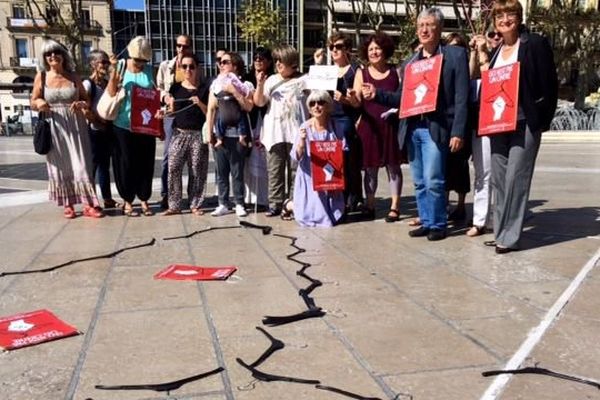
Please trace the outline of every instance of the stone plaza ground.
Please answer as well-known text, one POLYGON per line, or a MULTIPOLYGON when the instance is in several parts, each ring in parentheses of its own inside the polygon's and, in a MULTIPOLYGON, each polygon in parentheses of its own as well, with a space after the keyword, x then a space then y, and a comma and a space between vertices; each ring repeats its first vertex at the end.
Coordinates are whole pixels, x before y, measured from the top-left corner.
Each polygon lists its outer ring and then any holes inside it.
MULTIPOLYGON (((600 261, 600 140, 547 135, 541 147, 533 183, 522 251, 500 255, 482 244, 494 235, 467 238, 465 225, 453 226, 447 239, 436 243, 408 236, 408 219, 416 213, 409 172, 405 167, 401 222, 389 224, 382 221, 389 204, 383 170, 380 179, 378 220, 349 223, 330 229, 310 229, 252 212, 245 220, 274 227, 270 236, 253 229, 212 230, 184 239, 164 241, 166 237, 188 234, 205 228, 239 225, 235 214, 221 217, 183 215, 128 218, 114 212, 100 220, 81 217, 69 221, 62 217, 62 210, 47 201, 44 158, 33 153, 30 137, 0 138, 0 272, 33 270, 110 252, 156 238, 155 245, 125 252, 112 258, 78 263, 50 272, 0 277, 0 317, 46 308, 81 331, 80 335, 0 354, 0 399, 17 400, 91 399, 95 400, 222 399, 256 400, 335 399, 353 398, 308 384, 256 381, 235 359, 253 362, 269 347, 270 341, 254 327, 261 327, 286 345, 256 368, 266 373, 314 380, 368 398, 408 400, 461 400, 482 398, 495 381, 499 386, 498 399, 600 399, 597 387, 542 375, 515 375, 506 383, 482 375, 483 371, 503 369, 515 355, 524 357, 523 366, 537 366, 600 381, 600 261), (262 317, 295 314, 306 309, 298 291, 309 283, 295 272, 300 266, 285 256, 295 251, 289 240, 273 234, 291 235, 305 252, 295 258, 313 264, 306 273, 324 283, 311 294, 327 315, 271 328, 261 324, 262 317), (200 265, 235 265, 239 270, 228 280, 199 283, 152 279, 155 273, 173 263, 200 265), (131 385, 170 382, 209 371, 221 366, 225 371, 181 386, 169 393, 146 390, 103 391, 95 385, 131 385), (547 328, 532 333, 532 329, 549 322, 547 328), (565 291, 566 307, 558 300, 565 291)), ((215 193, 212 180, 207 193, 215 193)))

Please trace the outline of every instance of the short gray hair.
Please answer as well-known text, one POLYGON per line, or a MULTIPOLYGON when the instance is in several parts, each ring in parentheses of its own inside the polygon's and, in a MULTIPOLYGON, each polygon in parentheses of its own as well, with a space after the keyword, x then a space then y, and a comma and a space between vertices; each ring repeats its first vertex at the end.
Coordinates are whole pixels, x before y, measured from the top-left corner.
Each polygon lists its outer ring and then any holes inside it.
POLYGON ((42 71, 48 71, 50 67, 46 61, 45 54, 52 52, 56 52, 61 54, 63 58, 63 68, 68 72, 75 72, 76 68, 72 57, 68 50, 65 46, 58 42, 52 39, 45 39, 42 44, 41 51, 38 62, 39 62, 39 69, 42 71))
POLYGON ((312 102, 325 101, 327 104, 329 109, 332 109, 331 108, 333 101, 330 95, 327 91, 323 90, 312 90, 308 97, 307 96, 306 104, 310 109, 309 103, 312 102))
POLYGON ((438 21, 441 28, 445 27, 444 26, 444 16, 440 8, 436 7, 431 7, 426 9, 425 9, 420 12, 417 18, 417 21, 423 18, 432 17, 433 17, 438 21))
POLYGON ((99 49, 95 49, 90 51, 87 61, 88 61, 88 64, 92 65, 92 63, 99 61, 102 59, 109 59, 109 58, 108 54, 104 51, 99 49))

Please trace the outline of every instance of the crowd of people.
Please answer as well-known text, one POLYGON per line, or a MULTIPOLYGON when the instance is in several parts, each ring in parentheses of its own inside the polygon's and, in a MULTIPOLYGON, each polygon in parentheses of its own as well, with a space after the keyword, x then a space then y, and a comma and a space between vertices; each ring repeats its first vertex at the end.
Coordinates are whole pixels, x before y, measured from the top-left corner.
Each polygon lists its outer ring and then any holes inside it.
POLYGON ((542 132, 548 128, 556 107, 558 85, 552 51, 547 41, 523 27, 523 8, 517 0, 498 0, 493 5, 491 30, 468 40, 456 33, 443 37, 444 16, 438 8, 424 9, 417 18, 415 45, 411 56, 397 67, 390 63, 396 45, 386 33, 376 32, 358 46, 359 63, 353 55, 353 40, 341 32, 327 38, 331 59, 338 70, 336 90, 307 90, 307 76, 299 71, 300 55, 295 48, 285 45, 270 49, 256 47, 248 73, 241 55, 224 49, 216 53, 218 75, 202 78, 189 35, 178 36, 175 57, 160 64, 156 77, 151 66, 152 52, 149 40, 135 36, 128 45, 128 58, 120 60, 97 49, 89 56, 90 77, 82 80, 77 74, 67 48, 52 40, 44 41, 42 71, 36 76, 32 98, 33 108, 50 114, 53 145, 47 156, 50 199, 64 207, 65 218, 75 218, 75 204, 83 204, 83 216, 98 218, 105 216, 94 189, 96 176, 105 208, 120 208, 125 216, 153 215, 150 201, 157 137, 136 132, 131 126, 131 99, 134 86, 159 90, 163 108, 155 117, 163 120, 165 147, 162 166, 161 205, 165 216, 180 214, 184 206, 182 176, 186 164, 189 172, 187 191, 190 214, 203 215, 210 147, 215 159, 218 206, 210 215, 217 217, 233 212, 239 217, 246 217, 248 202, 263 207, 265 216, 293 220, 303 226, 335 226, 350 214, 358 214, 362 220, 375 219, 379 169, 385 166, 391 201, 384 221, 399 221, 403 178, 400 164, 409 162, 418 212, 408 235, 436 241, 446 238, 448 222, 466 220, 465 195, 471 190, 468 159, 472 156, 474 171, 473 222, 466 234, 472 238, 487 232, 493 215, 494 241, 485 242, 501 254, 518 249, 533 172, 542 132), (483 71, 520 62, 517 129, 490 136, 478 135, 479 87, 477 83, 483 71), (443 56, 435 110, 402 118, 398 114, 404 74, 412 63, 438 56, 443 56), (311 142, 338 141, 343 147, 344 190, 314 190, 311 163, 311 142), (100 117, 97 108, 105 90, 110 97, 122 96, 116 116, 111 122, 100 117), (116 185, 122 204, 112 198, 109 168, 111 159, 116 185), (458 203, 449 213, 449 192, 457 192, 458 203), (133 207, 136 195, 142 206, 133 207))

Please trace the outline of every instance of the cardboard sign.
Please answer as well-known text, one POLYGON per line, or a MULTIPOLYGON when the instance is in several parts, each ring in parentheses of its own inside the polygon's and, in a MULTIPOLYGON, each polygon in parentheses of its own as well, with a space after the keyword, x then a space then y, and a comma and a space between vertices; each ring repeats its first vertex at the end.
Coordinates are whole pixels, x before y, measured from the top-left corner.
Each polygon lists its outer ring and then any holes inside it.
POLYGON ((407 65, 405 69, 402 90, 402 94, 400 108, 400 118, 405 118, 434 111, 436 110, 439 85, 441 76, 443 56, 441 54, 429 58, 413 62, 407 65))
POLYGON ((198 280, 202 281, 211 280, 225 280, 235 272, 237 268, 232 266, 220 267, 205 267, 175 264, 169 266, 163 270, 154 275, 154 279, 177 280, 198 280))
POLYGON ((147 89, 134 85, 132 86, 131 112, 131 132, 145 134, 155 136, 161 136, 163 127, 163 121, 155 118, 155 114, 160 108, 160 91, 153 89, 147 89))
POLYGON ((487 135, 513 132, 517 127, 520 62, 517 62, 512 64, 482 72, 479 123, 478 135, 482 136, 487 135))
POLYGON ((345 189, 343 158, 343 142, 340 140, 335 140, 331 141, 310 141, 311 168, 311 173, 313 181, 313 189, 316 191, 336 191, 345 189))
POLYGON ((32 312, 5 317, 0 319, 0 346, 6 350, 12 350, 79 334, 77 329, 64 323, 48 310, 39 310, 32 312))
POLYGON ((331 66, 311 65, 309 71, 308 78, 306 84, 307 89, 315 90, 316 89, 321 90, 325 90, 334 91, 337 89, 338 73, 339 69, 336 65, 331 66))

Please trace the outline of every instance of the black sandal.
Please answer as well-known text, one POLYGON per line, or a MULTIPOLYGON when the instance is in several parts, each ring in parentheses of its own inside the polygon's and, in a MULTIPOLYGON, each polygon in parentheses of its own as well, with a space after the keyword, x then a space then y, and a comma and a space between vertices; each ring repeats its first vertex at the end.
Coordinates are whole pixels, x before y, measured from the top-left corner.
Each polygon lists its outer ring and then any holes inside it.
POLYGON ((400 215, 399 210, 395 209, 390 209, 388 214, 385 218, 385 222, 390 223, 396 222, 400 220, 400 215))
POLYGON ((293 210, 288 209, 288 205, 291 201, 290 199, 286 199, 283 203, 283 204, 281 212, 281 219, 285 221, 290 221, 294 219, 293 212, 293 210))
POLYGON ((281 210, 279 209, 274 208, 270 208, 265 212, 265 216, 268 217, 273 217, 277 216, 281 214, 281 210))

